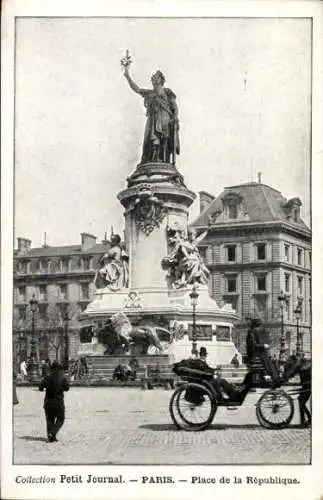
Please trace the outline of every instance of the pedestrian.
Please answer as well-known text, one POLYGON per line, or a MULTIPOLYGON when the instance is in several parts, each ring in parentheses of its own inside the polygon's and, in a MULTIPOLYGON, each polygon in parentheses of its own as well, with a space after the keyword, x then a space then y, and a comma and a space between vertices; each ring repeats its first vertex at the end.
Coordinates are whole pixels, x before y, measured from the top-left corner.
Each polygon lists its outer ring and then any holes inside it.
POLYGON ((252 366, 255 361, 259 358, 263 364, 266 372, 266 376, 270 376, 274 382, 278 382, 280 379, 279 373, 277 369, 275 364, 269 354, 269 345, 264 342, 264 337, 265 331, 263 327, 260 319, 256 318, 251 320, 251 324, 249 329, 247 333, 246 342, 246 348, 248 364, 248 368, 252 370, 252 366))
POLYGON ((45 376, 49 374, 50 372, 50 365, 51 367, 50 359, 48 358, 46 358, 45 363, 46 369, 45 367, 46 372, 45 376))
POLYGON ((47 426, 47 435, 49 443, 57 441, 56 435, 64 423, 65 417, 64 392, 69 390, 69 384, 65 376, 61 365, 55 360, 50 367, 50 374, 43 378, 39 386, 40 391, 46 390, 44 401, 44 408, 47 426))
POLYGON ((15 369, 13 369, 13 405, 15 405, 19 403, 19 401, 17 396, 16 385, 16 381, 17 377, 15 369))
POLYGON ((241 364, 241 357, 240 353, 236 352, 230 362, 230 364, 234 366, 235 368, 239 368, 241 364), (240 354, 240 358, 239 356, 240 354))
POLYGON ((23 380, 28 377, 27 365, 25 360, 23 360, 20 365, 20 371, 22 379, 23 380))
POLYGON ((45 360, 41 360, 41 367, 40 365, 41 375, 43 379, 47 374, 46 365, 45 360))
POLYGON ((136 379, 137 375, 137 373, 139 366, 138 360, 134 357, 132 357, 129 364, 131 368, 131 379, 134 380, 136 379))

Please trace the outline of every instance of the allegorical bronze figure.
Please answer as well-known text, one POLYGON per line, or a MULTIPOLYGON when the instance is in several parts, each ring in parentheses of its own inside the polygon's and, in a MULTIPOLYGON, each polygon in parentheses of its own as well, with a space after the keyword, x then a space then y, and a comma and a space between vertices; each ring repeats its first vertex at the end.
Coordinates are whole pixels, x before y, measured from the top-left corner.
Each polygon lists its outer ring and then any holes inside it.
POLYGON ((165 77, 159 69, 152 75, 151 80, 153 89, 142 89, 134 82, 129 73, 129 67, 132 62, 128 50, 126 56, 121 60, 121 64, 124 70, 124 75, 128 82, 131 89, 144 98, 144 105, 147 110, 147 119, 144 136, 142 158, 140 163, 155 162, 171 163, 175 164, 176 155, 180 153, 179 136, 179 128, 178 109, 176 101, 176 96, 172 90, 164 87, 165 81, 165 77))

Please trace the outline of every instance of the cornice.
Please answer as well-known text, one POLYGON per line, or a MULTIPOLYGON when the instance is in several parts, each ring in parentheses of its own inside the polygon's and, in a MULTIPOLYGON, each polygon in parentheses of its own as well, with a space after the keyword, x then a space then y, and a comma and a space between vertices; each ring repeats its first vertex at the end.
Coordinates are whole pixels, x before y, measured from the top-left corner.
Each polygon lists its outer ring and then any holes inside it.
POLYGON ((279 233, 283 232, 297 237, 301 237, 310 241, 312 236, 311 229, 302 227, 303 226, 298 227, 283 221, 253 222, 241 221, 243 222, 233 222, 204 225, 191 225, 197 230, 204 230, 209 228, 209 233, 216 233, 217 235, 230 233, 234 235, 242 236, 250 234, 256 234, 260 232, 266 232, 271 233, 275 232, 279 233))
POLYGON ((262 262, 234 263, 206 263, 207 268, 211 271, 232 271, 241 270, 241 271, 246 269, 250 270, 271 269, 269 270, 282 268, 288 270, 311 275, 311 270, 303 267, 294 265, 286 262, 280 261, 260 261, 262 262))
POLYGON ((36 281, 42 283, 40 282, 56 281, 54 282, 70 280, 71 281, 76 279, 83 280, 88 278, 91 280, 94 278, 96 270, 89 270, 87 271, 72 271, 64 273, 46 273, 38 274, 34 273, 22 274, 15 274, 13 279, 14 283, 21 282, 29 283, 36 281))

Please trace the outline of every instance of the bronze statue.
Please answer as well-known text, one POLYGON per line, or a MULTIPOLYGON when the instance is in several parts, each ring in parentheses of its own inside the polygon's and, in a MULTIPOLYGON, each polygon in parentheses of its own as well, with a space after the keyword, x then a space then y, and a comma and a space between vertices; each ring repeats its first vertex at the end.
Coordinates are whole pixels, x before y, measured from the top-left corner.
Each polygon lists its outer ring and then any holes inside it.
POLYGON ((152 75, 151 80, 153 89, 142 89, 134 82, 129 73, 129 67, 132 61, 127 50, 126 57, 121 60, 121 64, 124 69, 124 75, 128 82, 131 89, 144 98, 144 105, 147 110, 146 114, 147 118, 144 136, 142 158, 140 163, 155 162, 172 163, 175 165, 176 154, 180 154, 179 136, 178 132, 179 128, 178 109, 176 101, 176 96, 172 90, 164 87, 165 77, 159 69, 152 75))

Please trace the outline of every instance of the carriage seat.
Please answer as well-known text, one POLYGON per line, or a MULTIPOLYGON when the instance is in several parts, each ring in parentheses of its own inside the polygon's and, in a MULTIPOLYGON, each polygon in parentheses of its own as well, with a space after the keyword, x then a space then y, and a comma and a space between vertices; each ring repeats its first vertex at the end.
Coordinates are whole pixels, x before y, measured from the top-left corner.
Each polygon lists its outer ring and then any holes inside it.
POLYGON ((203 365, 200 360, 188 359, 174 364, 173 368, 173 372, 184 380, 199 381, 208 380, 212 380, 214 377, 215 370, 209 367, 203 365))

